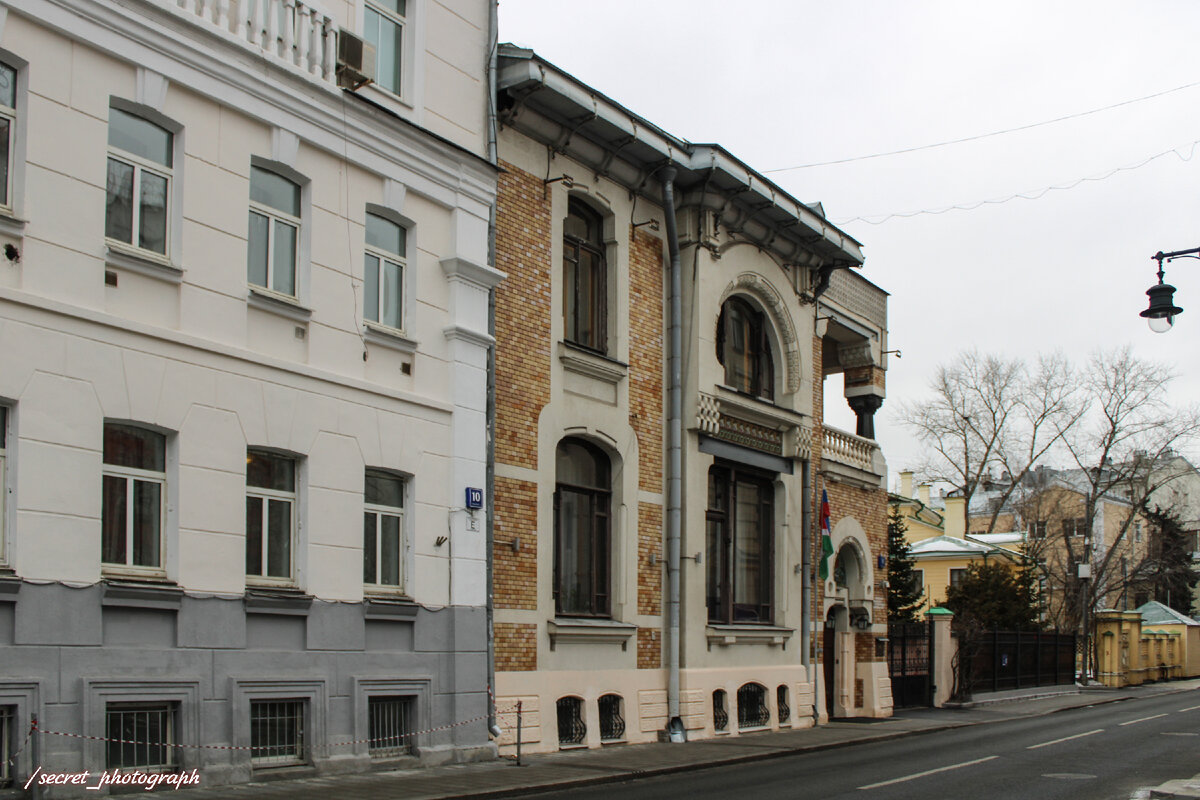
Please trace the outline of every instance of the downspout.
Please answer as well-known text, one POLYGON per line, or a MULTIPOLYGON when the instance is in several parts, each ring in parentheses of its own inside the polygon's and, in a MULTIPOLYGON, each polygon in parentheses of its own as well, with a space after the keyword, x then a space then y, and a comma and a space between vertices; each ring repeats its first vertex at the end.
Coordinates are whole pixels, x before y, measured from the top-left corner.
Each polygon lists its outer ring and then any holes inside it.
POLYGON ((673 166, 669 165, 663 171, 663 203, 670 260, 670 282, 668 320, 668 473, 667 544, 668 590, 667 615, 668 639, 668 719, 667 730, 670 742, 683 742, 687 738, 680 714, 680 609, 682 446, 682 276, 673 183, 677 173, 673 166))
POLYGON ((815 604, 810 596, 813 590, 811 546, 812 536, 812 516, 810 512, 813 504, 810 498, 812 488, 810 460, 804 460, 801 466, 802 485, 801 562, 801 663, 805 673, 806 680, 814 685, 813 725, 817 725, 815 677, 811 670, 812 661, 811 656, 814 645, 811 638, 815 625, 811 615, 815 604))
MULTIPOLYGON (((486 665, 488 729, 492 736, 499 738, 501 731, 497 725, 495 695, 494 604, 494 560, 492 555, 494 538, 495 434, 496 399, 495 366, 495 287, 488 291, 488 310, 487 331, 492 340, 487 352, 485 421, 486 429, 485 483, 486 511, 486 665)), ((487 160, 494 165, 498 164, 496 93, 498 57, 498 0, 492 0, 489 4, 488 33, 489 52, 487 67, 487 81, 488 85, 486 135, 487 160)), ((497 196, 489 208, 487 265, 496 268, 497 196)))

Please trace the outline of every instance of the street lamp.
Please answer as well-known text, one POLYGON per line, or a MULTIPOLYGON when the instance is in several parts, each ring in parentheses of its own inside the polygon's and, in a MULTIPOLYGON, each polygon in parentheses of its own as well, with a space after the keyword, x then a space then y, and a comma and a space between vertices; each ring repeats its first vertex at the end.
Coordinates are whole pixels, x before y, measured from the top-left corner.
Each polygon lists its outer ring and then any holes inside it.
POLYGON ((1149 307, 1139 315, 1147 319, 1150 329, 1157 333, 1163 333, 1171 329, 1175 315, 1182 313, 1183 309, 1174 305, 1173 298, 1175 287, 1164 283, 1163 263, 1171 261, 1176 258, 1187 257, 1200 259, 1200 248, 1165 253, 1160 251, 1151 257, 1158 262, 1158 283, 1145 292, 1149 297, 1149 307))

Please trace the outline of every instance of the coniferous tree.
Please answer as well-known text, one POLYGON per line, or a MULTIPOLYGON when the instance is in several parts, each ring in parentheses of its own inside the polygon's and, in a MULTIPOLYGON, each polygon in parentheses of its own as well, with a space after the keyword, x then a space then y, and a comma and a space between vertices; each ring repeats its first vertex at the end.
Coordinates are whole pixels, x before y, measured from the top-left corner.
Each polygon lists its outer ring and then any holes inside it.
POLYGON ((893 622, 917 622, 917 613, 923 603, 923 588, 917 579, 909 549, 909 545, 905 537, 906 527, 897 507, 892 506, 888 521, 888 619, 893 622))
POLYGON ((1192 539, 1183 529, 1177 514, 1172 510, 1153 509, 1146 512, 1154 528, 1152 544, 1152 572, 1148 581, 1151 595, 1154 599, 1186 615, 1191 616, 1193 589, 1200 580, 1200 574, 1192 567, 1192 539))
POLYGON ((1027 567, 1014 567, 998 562, 969 564, 965 575, 959 583, 948 587, 945 606, 956 614, 962 623, 983 630, 1032 630, 1040 628, 1037 600, 1033 577, 1027 567))

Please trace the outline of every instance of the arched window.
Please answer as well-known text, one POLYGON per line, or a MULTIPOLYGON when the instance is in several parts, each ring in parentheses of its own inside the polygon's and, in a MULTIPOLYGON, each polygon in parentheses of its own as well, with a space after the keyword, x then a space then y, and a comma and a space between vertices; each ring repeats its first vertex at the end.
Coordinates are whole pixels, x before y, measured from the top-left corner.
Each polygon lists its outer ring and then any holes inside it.
POLYGON ((766 700, 766 687, 756 683, 747 683, 740 687, 737 694, 738 710, 738 721, 739 729, 761 727, 768 725, 770 721, 770 715, 766 700))
POLYGON ((601 353, 606 353, 607 269, 604 251, 602 217, 580 200, 570 199, 568 209, 568 215, 564 223, 564 336, 567 341, 601 353))
POLYGON ((718 322, 717 341, 717 354, 719 362, 724 366, 725 384, 739 391, 769 400, 773 399, 774 372, 768 333, 769 327, 763 313, 755 309, 742 298, 730 298, 723 304, 718 322))
POLYGON ((586 724, 583 719, 583 702, 581 698, 572 696, 566 696, 558 700, 556 704, 558 736, 560 746, 582 745, 585 741, 587 729, 586 724))
POLYGON ((575 616, 607 616, 610 612, 610 544, 611 469, 608 458, 599 448, 582 439, 566 438, 558 445, 556 461, 557 479, 555 497, 555 559, 554 592, 557 614, 575 616))
POLYGON ((789 691, 786 685, 781 684, 777 688, 777 704, 778 718, 780 725, 785 725, 790 724, 791 718, 791 712, 789 700, 789 691))
POLYGON ((626 726, 622 711, 623 701, 621 695, 607 694, 599 697, 600 727, 601 741, 620 741, 624 739, 626 726))
POLYGON ((717 689, 712 694, 714 729, 717 731, 726 731, 728 726, 728 713, 726 707, 726 692, 721 689, 717 689))

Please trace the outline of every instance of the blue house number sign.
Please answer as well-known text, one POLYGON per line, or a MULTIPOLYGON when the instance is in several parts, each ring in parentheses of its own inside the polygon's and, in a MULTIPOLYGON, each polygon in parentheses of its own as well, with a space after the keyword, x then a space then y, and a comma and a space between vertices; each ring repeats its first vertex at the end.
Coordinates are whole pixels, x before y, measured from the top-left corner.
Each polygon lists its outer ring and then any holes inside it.
POLYGON ((482 489, 473 487, 467 487, 465 503, 467 509, 475 510, 481 508, 483 503, 483 496, 482 489))

